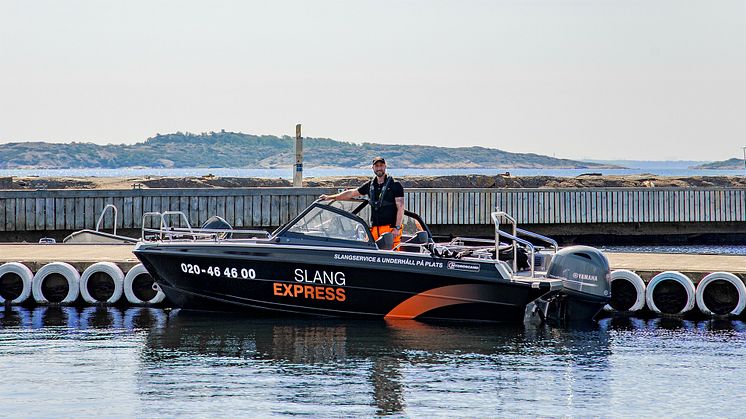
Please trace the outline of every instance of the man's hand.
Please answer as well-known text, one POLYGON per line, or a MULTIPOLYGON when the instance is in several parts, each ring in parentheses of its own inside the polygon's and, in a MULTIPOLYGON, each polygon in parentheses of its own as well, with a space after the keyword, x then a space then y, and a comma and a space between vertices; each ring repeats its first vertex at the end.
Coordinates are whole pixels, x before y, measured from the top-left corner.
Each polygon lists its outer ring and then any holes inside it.
POLYGON ((342 192, 335 194, 330 195, 324 194, 320 195, 319 199, 326 200, 337 200, 344 201, 349 200, 361 195, 356 189, 349 189, 342 192))

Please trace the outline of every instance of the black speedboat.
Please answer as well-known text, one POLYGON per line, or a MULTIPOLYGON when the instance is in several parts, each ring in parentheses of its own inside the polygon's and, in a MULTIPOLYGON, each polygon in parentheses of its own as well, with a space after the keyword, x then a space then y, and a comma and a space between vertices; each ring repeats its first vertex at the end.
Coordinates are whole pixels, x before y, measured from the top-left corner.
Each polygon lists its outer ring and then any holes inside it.
POLYGON ((199 230, 188 227, 170 227, 164 216, 158 229, 143 228, 143 239, 133 250, 171 302, 179 308, 215 311, 239 311, 257 314, 280 314, 405 319, 522 321, 528 313, 560 319, 591 319, 610 299, 609 266, 605 257, 596 249, 580 246, 557 250, 556 243, 547 238, 518 229, 509 214, 494 211, 495 240, 457 238, 445 243, 436 243, 425 222, 416 214, 406 211, 402 243, 398 249, 391 249, 392 238, 386 234, 375 242, 363 217, 368 202, 316 201, 287 224, 270 234, 241 238, 238 230, 199 230), (530 241, 518 236, 523 234, 551 244, 543 250, 530 241), (513 227, 509 233, 501 230, 506 221, 513 227), (508 241, 501 245, 500 237, 508 241))

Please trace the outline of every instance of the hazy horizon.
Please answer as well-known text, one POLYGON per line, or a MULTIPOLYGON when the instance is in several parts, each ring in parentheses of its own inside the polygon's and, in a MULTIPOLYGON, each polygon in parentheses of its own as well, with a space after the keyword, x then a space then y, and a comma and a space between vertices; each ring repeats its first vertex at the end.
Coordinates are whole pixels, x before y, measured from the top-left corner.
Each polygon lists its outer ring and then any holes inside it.
POLYGON ((0 3, 0 92, 0 142, 93 142, 99 144, 132 144, 159 133, 229 131, 292 137, 296 123, 302 123, 304 136, 353 142, 490 147, 516 153, 533 153, 576 160, 717 161, 742 156, 746 129, 746 2, 730 0, 716 2, 663 0, 475 1, 340 2, 164 1, 35 1, 5 0, 0 3))

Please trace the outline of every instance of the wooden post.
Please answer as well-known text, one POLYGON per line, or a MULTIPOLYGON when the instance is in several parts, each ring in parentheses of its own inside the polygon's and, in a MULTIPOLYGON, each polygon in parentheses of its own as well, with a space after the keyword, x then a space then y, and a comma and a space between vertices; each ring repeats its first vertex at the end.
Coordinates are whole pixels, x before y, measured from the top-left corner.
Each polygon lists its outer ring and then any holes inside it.
POLYGON ((297 124, 296 127, 295 152, 295 161, 293 179, 293 186, 298 188, 302 187, 302 181, 303 177, 302 173, 303 167, 303 149, 301 133, 301 124, 297 124))

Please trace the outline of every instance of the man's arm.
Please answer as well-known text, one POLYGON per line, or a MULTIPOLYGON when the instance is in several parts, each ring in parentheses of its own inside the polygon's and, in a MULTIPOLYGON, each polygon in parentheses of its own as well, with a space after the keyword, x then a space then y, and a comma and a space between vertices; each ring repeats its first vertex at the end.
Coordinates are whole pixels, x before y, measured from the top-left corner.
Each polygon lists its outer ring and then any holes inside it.
MULTIPOLYGON (((326 200, 350 200, 357 197, 361 196, 360 192, 356 189, 349 189, 342 192, 336 194, 330 195, 322 194, 319 199, 326 200)), ((403 199, 402 202, 403 205, 403 199)))
POLYGON ((404 197, 396 197, 395 199, 395 203, 397 208, 396 223, 397 229, 399 229, 399 235, 401 232, 401 227, 403 222, 404 210, 404 197))

